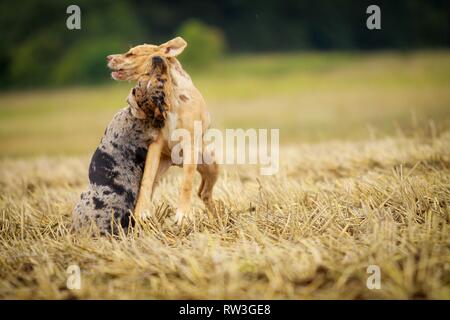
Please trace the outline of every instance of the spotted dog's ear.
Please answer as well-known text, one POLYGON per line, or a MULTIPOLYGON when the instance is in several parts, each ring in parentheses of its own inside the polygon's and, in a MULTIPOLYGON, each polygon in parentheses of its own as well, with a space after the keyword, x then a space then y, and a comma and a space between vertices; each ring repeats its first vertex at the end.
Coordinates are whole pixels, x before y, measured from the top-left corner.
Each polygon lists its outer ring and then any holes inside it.
POLYGON ((132 115, 136 118, 140 119, 144 119, 147 117, 145 113, 139 106, 136 101, 135 94, 135 88, 132 88, 127 98, 127 102, 129 105, 130 106, 132 115))
POLYGON ((159 48, 160 54, 167 57, 173 57, 177 56, 183 52, 187 45, 187 43, 184 39, 180 37, 177 37, 165 43, 160 45, 159 48))

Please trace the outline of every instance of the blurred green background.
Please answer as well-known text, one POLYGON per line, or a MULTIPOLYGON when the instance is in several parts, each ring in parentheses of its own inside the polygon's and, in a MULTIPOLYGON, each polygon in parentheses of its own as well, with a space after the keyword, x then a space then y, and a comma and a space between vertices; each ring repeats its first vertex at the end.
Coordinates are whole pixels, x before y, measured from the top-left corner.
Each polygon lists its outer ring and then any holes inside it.
POLYGON ((207 67, 225 53, 260 52, 275 52, 301 50, 348 50, 393 49, 408 50, 416 48, 440 48, 449 46, 449 1, 441 0, 353 1, 349 0, 273 0, 257 1, 241 0, 219 1, 114 0, 81 0, 77 1, 57 0, 24 0, 20 1, 1 1, 0 6, 0 64, 2 71, 0 78, 0 87, 23 86, 42 86, 81 83, 90 83, 108 80, 108 74, 105 70, 105 56, 113 52, 123 52, 132 46, 143 43, 161 43, 176 35, 181 35, 189 41, 190 48, 181 58, 189 70, 207 67), (374 31, 366 29, 366 9, 372 3, 381 7, 382 29, 374 31), (69 30, 66 26, 66 8, 73 3, 81 8, 81 30, 69 30))
POLYGON ((393 134, 407 134, 430 126, 439 131, 447 130, 449 122, 450 99, 449 2, 408 0, 370 2, 345 0, 285 1, 130 1, 2 1, 0 8, 0 156, 19 156, 92 153, 112 115, 125 105, 125 98, 132 84, 112 82, 106 64, 105 55, 124 52, 132 46, 143 43, 159 44, 181 34, 190 44, 179 58, 206 99, 216 127, 223 128, 237 127, 280 128, 281 143, 292 143, 342 139, 358 140, 393 134), (366 25, 366 7, 375 3, 381 7, 381 30, 367 30, 366 25), (66 26, 66 7, 76 3, 81 9, 81 30, 68 30, 66 26))

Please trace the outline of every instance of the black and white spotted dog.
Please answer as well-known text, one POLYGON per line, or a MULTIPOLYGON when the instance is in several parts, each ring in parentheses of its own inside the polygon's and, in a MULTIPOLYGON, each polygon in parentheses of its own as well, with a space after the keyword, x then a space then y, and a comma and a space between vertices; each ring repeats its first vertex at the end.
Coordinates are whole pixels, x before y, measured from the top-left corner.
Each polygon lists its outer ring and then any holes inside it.
POLYGON ((97 224, 101 234, 117 234, 120 227, 126 232, 130 224, 135 225, 130 213, 134 208, 142 177, 149 144, 155 140, 159 131, 164 126, 165 112, 165 78, 160 74, 167 71, 156 57, 152 61, 152 69, 148 75, 142 76, 130 93, 127 99, 128 106, 120 110, 114 117, 106 129, 99 145, 92 157, 89 169, 89 189, 83 193, 73 212, 73 228, 77 230, 93 221, 97 224))

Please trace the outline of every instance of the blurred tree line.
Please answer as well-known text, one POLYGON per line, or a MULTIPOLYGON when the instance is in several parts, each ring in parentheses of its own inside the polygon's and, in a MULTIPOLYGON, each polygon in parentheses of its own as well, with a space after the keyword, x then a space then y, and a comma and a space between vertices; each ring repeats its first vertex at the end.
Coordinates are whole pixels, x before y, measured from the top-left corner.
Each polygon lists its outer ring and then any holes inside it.
POLYGON ((107 54, 124 52, 131 46, 142 43, 161 43, 176 35, 182 35, 190 44, 180 59, 191 68, 199 68, 207 66, 223 54, 225 48, 229 52, 281 51, 305 49, 329 49, 364 50, 392 48, 405 50, 418 48, 449 47, 449 0, 397 0, 393 1, 313 0, 274 0, 254 1, 246 0, 214 1, 192 0, 188 1, 146 0, 115 1, 99 0, 79 0, 75 1, 57 0, 22 0, 18 1, 1 1, 0 6, 0 87, 57 85, 72 83, 97 82, 110 76, 105 68, 105 58, 107 54), (367 30, 366 25, 366 7, 372 3, 381 7, 382 30, 367 30), (68 30, 66 26, 66 9, 71 3, 81 7, 81 30, 68 30))

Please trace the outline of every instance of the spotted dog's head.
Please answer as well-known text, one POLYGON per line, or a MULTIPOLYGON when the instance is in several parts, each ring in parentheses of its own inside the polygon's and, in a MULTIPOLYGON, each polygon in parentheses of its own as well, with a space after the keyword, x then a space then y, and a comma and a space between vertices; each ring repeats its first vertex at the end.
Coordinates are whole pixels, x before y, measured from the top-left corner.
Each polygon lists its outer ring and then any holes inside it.
MULTIPOLYGON (((173 58, 179 55, 185 48, 187 44, 181 37, 177 37, 159 46, 156 45, 146 44, 136 46, 132 48, 125 53, 121 54, 114 54, 107 56, 108 66, 112 71, 111 75, 114 80, 137 80, 149 70, 152 57, 157 56, 168 58, 173 58)), ((169 59, 167 63, 172 63, 169 59)))
POLYGON ((135 117, 141 119, 150 118, 153 127, 158 128, 164 127, 167 112, 169 109, 168 97, 171 89, 170 84, 170 76, 168 70, 168 63, 166 59, 160 56, 153 56, 151 60, 151 67, 149 72, 138 79, 136 86, 132 89, 128 98, 128 102, 135 117))

